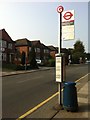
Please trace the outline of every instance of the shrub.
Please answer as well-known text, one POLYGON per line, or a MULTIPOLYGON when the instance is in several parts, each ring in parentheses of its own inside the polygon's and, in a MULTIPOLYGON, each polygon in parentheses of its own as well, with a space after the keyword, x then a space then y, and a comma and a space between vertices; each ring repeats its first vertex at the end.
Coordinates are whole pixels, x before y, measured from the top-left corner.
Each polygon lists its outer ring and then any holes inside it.
POLYGON ((51 67, 55 67, 55 60, 53 59, 49 59, 46 66, 51 67))
POLYGON ((18 65, 12 64, 8 64, 4 63, 3 65, 2 63, 2 69, 12 70, 16 70, 17 66, 18 65))

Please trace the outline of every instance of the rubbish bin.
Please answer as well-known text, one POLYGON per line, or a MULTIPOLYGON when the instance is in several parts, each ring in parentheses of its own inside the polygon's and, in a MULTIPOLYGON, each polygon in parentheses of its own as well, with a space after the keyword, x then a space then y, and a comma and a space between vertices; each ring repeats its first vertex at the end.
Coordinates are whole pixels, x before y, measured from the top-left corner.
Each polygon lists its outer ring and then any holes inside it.
POLYGON ((63 97, 63 108, 67 110, 68 111, 73 111, 71 112, 75 111, 78 111, 78 107, 77 96, 77 91, 75 85, 77 84, 74 82, 65 82, 64 84, 63 97))

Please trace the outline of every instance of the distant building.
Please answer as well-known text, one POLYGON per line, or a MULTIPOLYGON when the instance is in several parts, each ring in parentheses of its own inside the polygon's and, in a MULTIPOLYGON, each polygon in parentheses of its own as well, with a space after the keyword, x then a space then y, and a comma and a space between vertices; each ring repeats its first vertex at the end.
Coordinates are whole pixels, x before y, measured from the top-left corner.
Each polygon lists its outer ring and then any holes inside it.
POLYGON ((50 55, 50 51, 49 51, 48 47, 41 43, 40 40, 34 40, 36 41, 31 41, 32 45, 33 47, 34 45, 36 55, 36 59, 39 60, 43 61, 44 62, 48 60, 50 55))
POLYGON ((5 29, 1 29, 0 32, 0 61, 2 61, 2 63, 8 63, 6 64, 10 63, 13 63, 14 59, 15 49, 15 43, 6 31, 5 29))
POLYGON ((50 51, 50 56, 55 59, 55 54, 59 53, 58 52, 58 48, 53 46, 48 46, 48 47, 50 51))
POLYGON ((28 39, 24 38, 25 39, 19 39, 15 41, 16 53, 16 55, 15 60, 17 64, 20 64, 21 59, 20 61, 21 57, 20 56, 22 53, 23 52, 25 52, 26 56, 26 61, 28 64, 29 60, 29 53, 31 49, 31 48, 33 45, 35 50, 36 56, 36 61, 43 61, 44 62, 49 59, 50 53, 50 52, 47 46, 46 46, 39 41, 41 40, 29 41, 28 39), (19 53, 20 55, 18 55, 19 53))
POLYGON ((19 39, 15 41, 16 52, 16 56, 15 59, 16 63, 20 64, 21 58, 22 51, 23 52, 25 52, 26 58, 26 63, 30 62, 28 61, 29 59, 29 53, 31 49, 31 41, 30 41, 26 38, 22 38, 24 39, 19 39), (19 54, 20 54, 20 55, 19 56, 19 54))

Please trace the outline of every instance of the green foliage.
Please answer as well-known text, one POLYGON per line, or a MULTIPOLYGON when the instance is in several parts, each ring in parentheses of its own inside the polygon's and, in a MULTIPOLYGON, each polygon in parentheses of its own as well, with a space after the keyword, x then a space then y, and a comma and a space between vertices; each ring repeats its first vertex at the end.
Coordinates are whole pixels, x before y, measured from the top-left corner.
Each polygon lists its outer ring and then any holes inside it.
POLYGON ((17 65, 16 70, 26 70, 24 69, 29 70, 31 69, 30 66, 25 66, 17 65))
POLYGON ((22 52, 21 57, 21 63, 24 67, 25 63, 25 55, 26 57, 25 52, 22 52))
POLYGON ((73 52, 72 59, 72 63, 79 64, 80 54, 80 52, 75 52, 74 54, 73 52))
POLYGON ((49 59, 46 65, 46 66, 51 67, 55 67, 55 59, 49 59))
POLYGON ((33 68, 38 68, 36 60, 36 55, 34 47, 32 45, 31 50, 29 53, 29 59, 30 67, 33 68))
POLYGON ((85 51, 84 47, 83 42, 82 42, 79 40, 78 39, 74 45, 74 52, 79 52, 84 53, 85 51))
POLYGON ((3 65, 2 63, 2 71, 5 71, 3 70, 8 71, 16 70, 17 66, 18 65, 12 64, 8 64, 4 63, 3 65))
POLYGON ((20 58, 21 58, 21 54, 19 50, 17 49, 16 48, 15 54, 17 59, 20 58))
POLYGON ((84 63, 85 60, 85 56, 84 54, 85 50, 84 47, 83 42, 82 42, 79 40, 75 42, 77 43, 74 44, 74 50, 72 52, 72 63, 78 64, 79 62, 80 64, 80 57, 84 63))

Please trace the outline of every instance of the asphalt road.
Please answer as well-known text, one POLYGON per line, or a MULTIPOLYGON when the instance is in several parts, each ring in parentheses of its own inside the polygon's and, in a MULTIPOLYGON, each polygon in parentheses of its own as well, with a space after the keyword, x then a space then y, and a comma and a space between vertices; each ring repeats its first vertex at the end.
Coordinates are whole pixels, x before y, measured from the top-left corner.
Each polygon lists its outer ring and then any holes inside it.
MULTIPOLYGON (((44 71, 40 71, 31 73, 23 74, 8 76, 2 78, 2 117, 5 118, 17 118, 29 110, 49 97, 56 92, 57 92, 57 83, 55 81, 55 69, 51 69, 51 70, 44 71)), ((70 66, 66 67, 66 81, 74 81, 78 79, 88 73, 88 66, 86 65, 72 65, 74 66, 70 66)))

